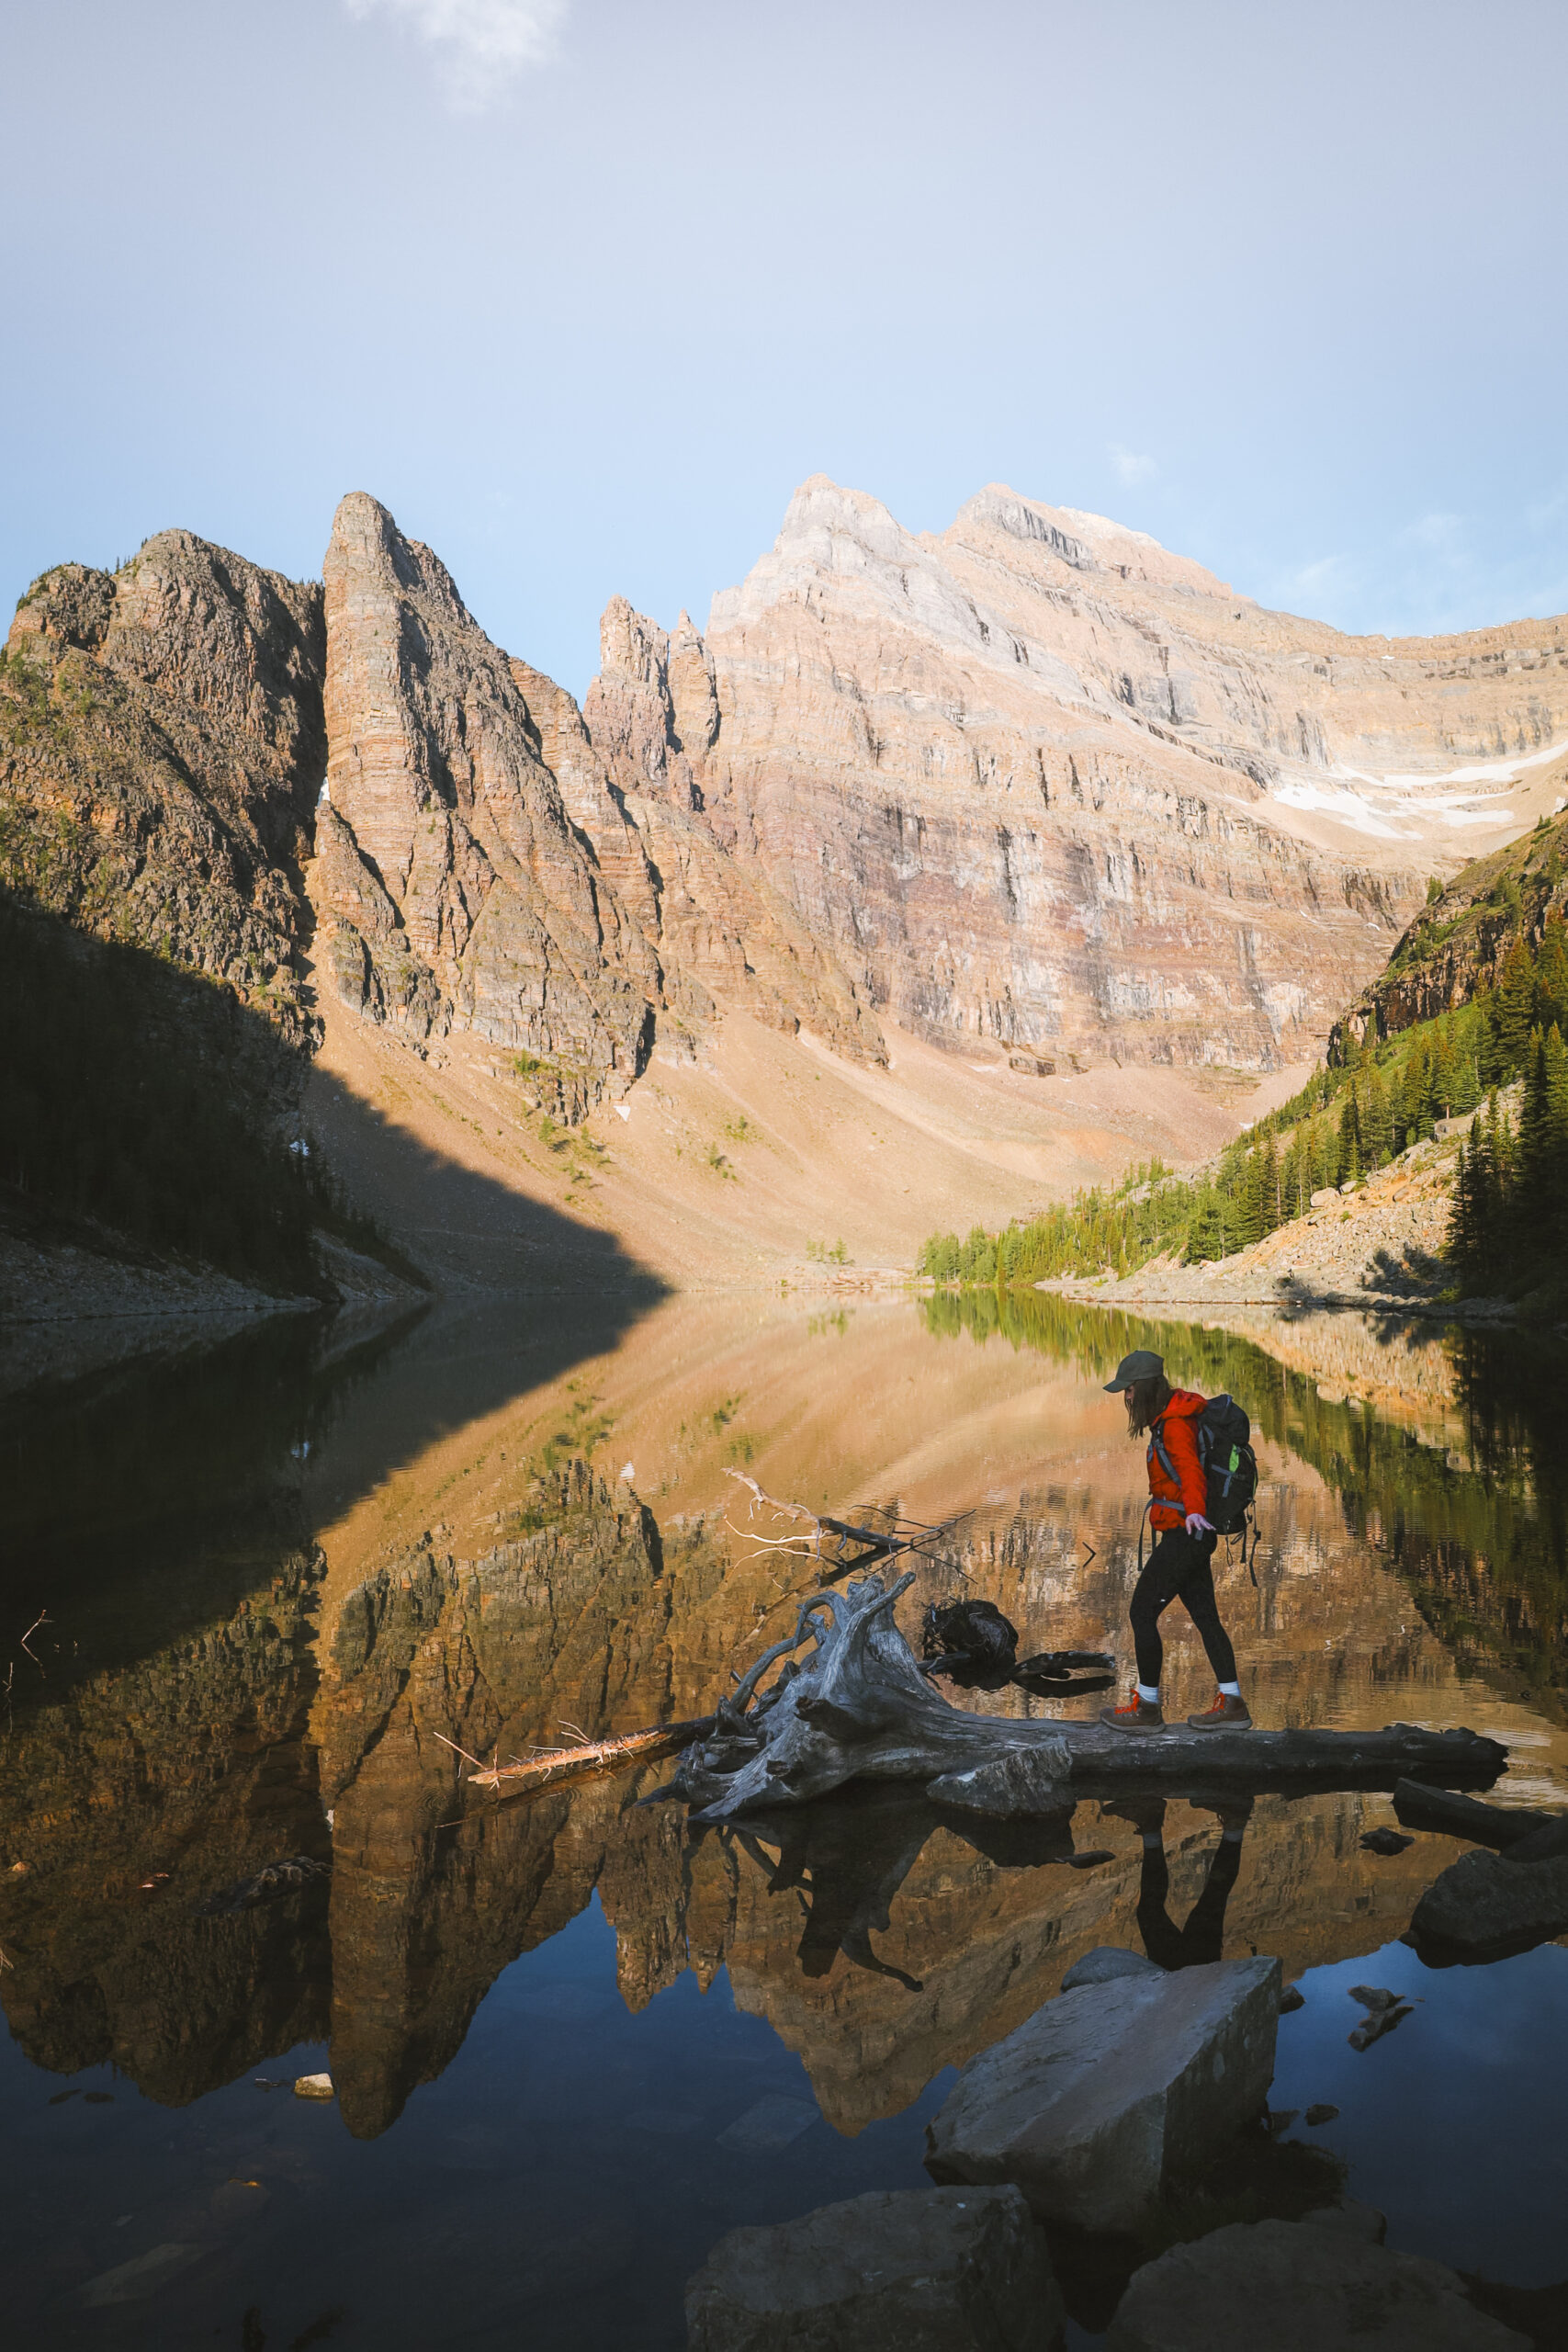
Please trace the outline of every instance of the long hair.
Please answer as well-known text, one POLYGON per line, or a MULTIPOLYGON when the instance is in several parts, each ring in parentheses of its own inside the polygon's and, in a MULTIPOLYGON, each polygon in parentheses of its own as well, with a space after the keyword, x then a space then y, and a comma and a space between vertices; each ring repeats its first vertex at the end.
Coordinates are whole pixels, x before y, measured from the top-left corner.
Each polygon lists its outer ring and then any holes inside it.
POLYGON ((1134 1381, 1124 1392, 1130 1436, 1136 1437, 1146 1432, 1165 1410, 1174 1393, 1169 1381, 1161 1374, 1134 1381))

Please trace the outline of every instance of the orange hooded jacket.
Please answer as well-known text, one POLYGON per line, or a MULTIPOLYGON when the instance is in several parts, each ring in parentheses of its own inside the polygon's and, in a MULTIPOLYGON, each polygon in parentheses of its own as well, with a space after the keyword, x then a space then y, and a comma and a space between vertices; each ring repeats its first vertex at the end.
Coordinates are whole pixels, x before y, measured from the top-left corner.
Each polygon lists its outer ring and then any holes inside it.
POLYGON ((1206 1480, 1199 1459, 1195 1422, 1208 1400, 1195 1392, 1175 1392, 1159 1420, 1153 1425, 1146 1457, 1152 1504, 1150 1513, 1151 1525, 1159 1533, 1181 1526, 1189 1513, 1205 1514, 1206 1480), (1162 1444, 1175 1477, 1159 1456, 1162 1444))

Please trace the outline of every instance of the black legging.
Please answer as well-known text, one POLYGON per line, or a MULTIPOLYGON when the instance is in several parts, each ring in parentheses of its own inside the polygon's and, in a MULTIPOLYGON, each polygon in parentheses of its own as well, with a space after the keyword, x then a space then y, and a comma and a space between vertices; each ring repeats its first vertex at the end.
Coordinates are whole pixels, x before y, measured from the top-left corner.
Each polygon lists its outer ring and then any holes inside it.
POLYGON ((1226 1905, 1239 1871, 1241 1839, 1224 1837, 1212 1858, 1204 1887, 1183 1928, 1178 1928, 1168 1915, 1168 1868, 1162 1845, 1145 1843, 1142 1860, 1137 1920, 1148 1957, 1168 1972, 1222 1960, 1226 1905))
POLYGON ((1139 1682, 1151 1690, 1160 1684, 1164 1648, 1158 1627, 1159 1615, 1179 1596, 1201 1638, 1217 1682, 1236 1679, 1235 1652, 1218 1614, 1211 1565, 1217 1540, 1215 1533, 1192 1538, 1180 1527, 1163 1532, 1137 1581, 1130 1606, 1139 1682))

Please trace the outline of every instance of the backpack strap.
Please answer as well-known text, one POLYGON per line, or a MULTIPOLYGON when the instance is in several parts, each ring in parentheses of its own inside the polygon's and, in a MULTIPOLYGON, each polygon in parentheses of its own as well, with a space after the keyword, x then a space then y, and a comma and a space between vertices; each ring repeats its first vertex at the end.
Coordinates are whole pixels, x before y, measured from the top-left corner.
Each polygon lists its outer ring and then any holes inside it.
POLYGON ((1162 1438, 1163 1415, 1161 1420, 1154 1425, 1151 1430, 1151 1445, 1167 1475, 1177 1487, 1179 1495, 1180 1490, 1180 1479, 1162 1438))

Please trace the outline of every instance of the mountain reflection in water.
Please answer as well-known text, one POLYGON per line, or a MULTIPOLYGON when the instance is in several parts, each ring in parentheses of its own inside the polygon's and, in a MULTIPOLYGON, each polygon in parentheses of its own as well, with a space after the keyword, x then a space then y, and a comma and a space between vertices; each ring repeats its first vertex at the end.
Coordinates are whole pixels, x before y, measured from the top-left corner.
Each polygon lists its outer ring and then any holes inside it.
MULTIPOLYGON (((728 1831, 691 1834, 676 1807, 638 1805, 664 1768, 500 1807, 468 1792, 463 1761, 694 1714, 791 1620, 810 1565, 764 1545, 732 1469, 821 1510, 891 1505, 930 1522, 976 1506, 899 1606, 912 1638, 926 1601, 957 1591, 995 1600, 1019 1627, 1021 1650, 1112 1647, 1125 1671, 1143 1464, 1100 1381, 1127 1348, 1156 1345, 1186 1384, 1237 1395, 1253 1416, 1263 1474, 1256 1588, 1237 1559, 1218 1578, 1255 1713, 1266 1724, 1468 1723, 1510 1743, 1509 1801, 1563 1802, 1567 1469, 1546 1415, 1551 1385, 1521 1340, 1340 1317, 1231 1317, 1231 1329, 1146 1324, 1034 1295, 861 1305, 829 1317, 760 1299, 435 1311, 393 1330, 278 1321, 209 1355, 184 1354, 20 1400, 12 1417, 9 1733, 0 1752, 0 1989, 15 2045, 3 2096, 24 2121, 14 2226, 24 2301, 65 2342, 196 2343, 266 2304, 264 2249, 299 2246, 298 2133, 334 2197, 370 2193, 354 2165, 426 2164, 476 2066, 559 2038, 566 2009, 520 2006, 507 1987, 539 1978, 600 2007, 594 2033, 552 2051, 578 2088, 547 2112, 557 2267, 496 2274, 487 2291, 498 2344, 523 2305, 550 2313, 561 2277, 616 2272, 590 2182, 623 2113, 638 2143, 636 2224, 690 2267, 724 2226, 919 2175, 919 2125, 955 2065, 1022 2021, 1096 1943, 1145 1944, 1165 1965, 1265 1949, 1293 1976, 1389 1944, 1454 1846, 1433 1838, 1381 1858, 1359 1842, 1391 1809, 1379 1793, 1264 1797, 1228 1824, 1196 1788, 1167 1806, 1154 1860, 1138 1809, 1086 1803, 1034 1824, 967 1823, 906 1790, 868 1790, 728 1831), (76 2308, 82 2284, 148 2249, 124 2170, 186 2109, 200 2143, 175 2145, 160 2241, 197 2251, 107 2319, 76 2308), (735 2105, 728 2049, 738 2032, 815 2127, 743 2190, 705 2119, 735 2105), (112 2154, 75 2123, 36 2120, 66 2077, 111 2065, 118 2075, 112 2154), (299 2120, 252 2085, 305 2071, 301 2052, 332 2070, 338 2115, 299 2120), (212 2219, 230 2155, 267 2188, 269 2222, 238 2233, 212 2219), (669 2113, 683 2160, 664 2177, 632 2115, 669 2113), (638 2104, 637 2083, 668 2041, 676 2104, 638 2104)), ((306 2264, 367 2312, 372 2248, 409 2325, 451 2250, 386 2245, 354 2207, 306 2264)), ((1202 1654, 1178 1609, 1167 1620, 1173 1707, 1208 1698, 1202 1654)), ((957 1704, 1043 1717, 1099 1704, 1010 1689, 952 1693, 957 1704)), ((545 2128, 526 2075, 490 2158, 545 2128)), ((652 2331, 630 2342, 680 2342, 674 2271, 652 2331)))

